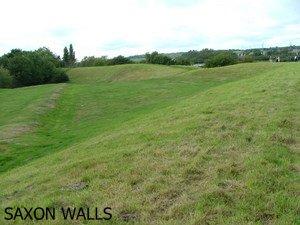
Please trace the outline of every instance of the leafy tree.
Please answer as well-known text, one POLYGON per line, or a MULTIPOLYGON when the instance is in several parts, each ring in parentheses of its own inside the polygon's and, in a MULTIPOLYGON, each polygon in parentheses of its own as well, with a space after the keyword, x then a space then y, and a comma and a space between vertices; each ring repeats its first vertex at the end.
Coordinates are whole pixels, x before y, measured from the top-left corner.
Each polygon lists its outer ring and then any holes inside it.
POLYGON ((90 56, 85 56, 81 61, 79 64, 79 66, 86 67, 99 66, 103 66, 108 65, 109 61, 106 57, 107 56, 103 56, 99 58, 100 57, 90 56))
POLYGON ((55 72, 52 77, 50 82, 53 83, 61 83, 68 82, 69 80, 69 78, 63 69, 59 68, 60 69, 56 69, 55 72))
POLYGON ((55 71, 56 67, 51 58, 43 56, 44 55, 41 56, 38 51, 37 53, 36 51, 29 54, 30 61, 31 60, 33 63, 33 67, 31 68, 36 77, 37 78, 41 80, 38 84, 49 83, 51 80, 54 73, 55 75, 55 71))
POLYGON ((159 53, 156 51, 152 52, 150 55, 150 53, 146 53, 145 55, 146 63, 155 64, 156 62, 156 57, 157 57, 159 53))
POLYGON ((131 60, 121 55, 120 55, 116 57, 115 57, 110 60, 109 61, 109 65, 114 65, 123 64, 127 64, 132 63, 131 60))
POLYGON ((8 68, 10 72, 14 79, 15 85, 16 86, 26 86, 30 85, 39 84, 42 82, 42 79, 38 78, 37 74, 35 74, 32 68, 34 67, 34 62, 29 58, 28 54, 18 54, 10 59, 9 61, 8 68))
POLYGON ((57 57, 50 50, 46 48, 41 48, 35 51, 25 51, 19 50, 17 51, 13 50, 9 53, 0 58, 6 59, 1 61, 6 65, 6 69, 8 69, 12 82, 12 86, 16 87, 34 85, 55 82, 61 82, 61 80, 67 80, 61 72, 57 72, 57 68, 60 64, 57 57))
POLYGON ((211 49, 204 49, 200 51, 192 50, 188 52, 182 54, 180 58, 181 59, 185 60, 190 62, 190 64, 198 64, 205 63, 205 61, 221 52, 222 51, 218 51, 211 49))
POLYGON ((237 62, 237 55, 233 53, 227 52, 223 52, 218 54, 217 55, 212 57, 205 62, 205 66, 208 68, 214 67, 218 67, 230 65, 238 63, 237 62))
POLYGON ((7 88, 12 87, 12 77, 10 75, 8 70, 0 67, 0 88, 7 88))
POLYGON ((25 52, 20 49, 12 49, 9 53, 5 54, 1 57, 0 58, 0 66, 2 66, 2 67, 7 69, 8 67, 9 59, 10 59, 19 54, 21 54, 25 52))
POLYGON ((74 67, 76 63, 75 50, 74 52, 73 46, 71 43, 69 46, 69 50, 67 47, 64 47, 63 54, 63 63, 62 63, 64 67, 74 67))
POLYGON ((106 56, 101 56, 103 57, 97 58, 95 60, 95 66, 104 66, 108 65, 109 60, 108 60, 106 56))
POLYGON ((42 47, 35 51, 40 57, 48 60, 52 62, 56 67, 60 67, 61 65, 61 61, 60 56, 58 56, 52 52, 51 51, 51 50, 45 47, 42 47))
POLYGON ((86 56, 80 61, 79 66, 84 67, 90 67, 95 66, 96 57, 92 56, 86 56))
POLYGON ((81 66, 85 67, 92 66, 105 66, 110 65, 127 64, 131 63, 133 62, 129 59, 121 55, 118 56, 108 60, 106 56, 99 57, 91 56, 85 56, 78 65, 81 66))
POLYGON ((169 65, 173 65, 176 64, 175 60, 174 60, 167 56, 163 54, 160 54, 156 51, 155 51, 150 54, 151 53, 147 53, 145 54, 146 62, 146 63, 155 64, 169 65))
POLYGON ((254 61, 254 57, 249 55, 246 55, 248 56, 244 56, 242 59, 242 62, 247 63, 255 62, 254 61))

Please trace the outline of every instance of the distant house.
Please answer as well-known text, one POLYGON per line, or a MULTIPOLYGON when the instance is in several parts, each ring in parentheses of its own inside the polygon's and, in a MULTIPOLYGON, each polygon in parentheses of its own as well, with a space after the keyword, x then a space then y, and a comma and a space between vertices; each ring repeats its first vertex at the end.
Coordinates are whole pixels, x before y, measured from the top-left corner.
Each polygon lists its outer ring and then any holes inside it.
POLYGON ((203 63, 197 63, 199 64, 195 64, 192 66, 197 67, 204 67, 206 65, 203 63))
POLYGON ((262 55, 266 56, 268 52, 269 51, 263 50, 261 52, 262 55))
POLYGON ((280 57, 277 57, 276 60, 276 62, 280 62, 280 57))
POLYGON ((272 62, 280 62, 280 57, 271 57, 270 55, 269 61, 272 62))
POLYGON ((300 49, 293 49, 291 52, 297 55, 299 55, 300 53, 300 49))
POLYGON ((234 53, 236 53, 238 57, 244 57, 246 54, 242 51, 234 51, 234 53))

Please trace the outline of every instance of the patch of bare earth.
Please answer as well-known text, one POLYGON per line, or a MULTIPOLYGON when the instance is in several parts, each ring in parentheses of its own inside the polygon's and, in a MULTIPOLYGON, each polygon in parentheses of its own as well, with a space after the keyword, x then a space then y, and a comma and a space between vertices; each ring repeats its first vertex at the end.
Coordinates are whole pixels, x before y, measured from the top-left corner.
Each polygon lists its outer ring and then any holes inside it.
MULTIPOLYGON (((38 121, 31 121, 31 122, 12 124, 11 124, 0 127, 0 142, 9 142, 23 134, 33 131, 38 125, 38 121)), ((42 114, 54 109, 56 105, 57 100, 61 95, 66 85, 67 84, 61 84, 48 99, 46 99, 45 103, 40 105, 37 109, 36 113, 38 114, 42 114)))
POLYGON ((62 84, 60 84, 58 88, 52 93, 48 99, 46 99, 45 103, 40 105, 40 107, 38 107, 37 113, 40 114, 44 113, 50 110, 53 110, 56 106, 57 101, 60 96, 62 95, 63 91, 66 86, 66 84, 64 83, 62 84))
POLYGON ((32 123, 15 124, 4 126, 0 129, 0 141, 3 141, 8 142, 21 135, 21 134, 29 132, 33 130, 37 125, 37 123, 31 122, 32 123))

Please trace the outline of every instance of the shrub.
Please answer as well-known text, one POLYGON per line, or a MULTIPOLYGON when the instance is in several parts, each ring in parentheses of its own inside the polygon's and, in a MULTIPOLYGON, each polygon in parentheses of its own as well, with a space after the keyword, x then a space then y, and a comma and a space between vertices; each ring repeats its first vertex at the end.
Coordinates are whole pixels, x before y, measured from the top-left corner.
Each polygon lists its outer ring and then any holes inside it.
POLYGON ((151 53, 147 53, 145 54, 146 62, 146 63, 153 64, 170 65, 174 65, 175 63, 175 61, 171 58, 163 54, 159 54, 159 53, 155 51, 150 54, 151 53))
POLYGON ((60 71, 56 68, 59 64, 58 58, 47 49, 46 48, 42 48, 35 51, 24 51, 17 49, 15 50, 11 50, 11 52, 1 57, 0 60, 1 65, 8 70, 13 82, 12 86, 17 87, 27 86, 57 82, 64 82, 68 81, 68 77, 64 72, 60 71))
POLYGON ((61 83, 68 82, 69 80, 69 78, 65 71, 61 69, 57 69, 55 73, 53 75, 51 81, 51 83, 61 83))
POLYGON ((178 58, 174 61, 176 61, 176 65, 191 65, 190 61, 187 60, 182 58, 178 58))
POLYGON ((0 68, 0 88, 8 88, 12 87, 12 80, 13 80, 9 73, 9 71, 3 68, 0 68))
POLYGON ((121 55, 118 56, 113 58, 109 60, 109 65, 117 65, 124 64, 128 64, 132 63, 131 60, 121 55))
POLYGON ((107 56, 103 56, 99 58, 100 57, 90 56, 85 56, 81 61, 79 64, 79 66, 84 67, 102 66, 104 66, 108 65, 109 61, 106 57, 107 56))
POLYGON ((242 60, 244 63, 252 63, 254 60, 253 56, 247 55, 248 56, 244 56, 242 60))
POLYGON ((41 84, 50 82, 52 75, 54 72, 55 68, 54 64, 47 60, 39 56, 32 52, 26 53, 20 54, 15 56, 9 60, 8 68, 10 72, 14 79, 16 86, 25 86, 41 84))
POLYGON ((223 66, 232 65, 237 63, 237 55, 233 53, 225 52, 217 54, 217 55, 210 58, 205 62, 205 67, 210 68, 215 67, 219 67, 223 66))

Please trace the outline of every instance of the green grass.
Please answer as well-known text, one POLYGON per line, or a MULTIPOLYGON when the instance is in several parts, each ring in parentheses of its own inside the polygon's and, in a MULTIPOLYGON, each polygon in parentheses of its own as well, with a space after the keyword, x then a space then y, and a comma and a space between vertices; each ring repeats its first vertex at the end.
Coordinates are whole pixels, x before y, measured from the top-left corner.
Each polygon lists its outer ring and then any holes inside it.
MULTIPOLYGON (((112 206, 113 224, 297 224, 299 220, 299 191, 300 63, 254 63, 211 69, 200 69, 188 67, 172 67, 148 65, 130 65, 90 68, 77 68, 69 71, 71 82, 66 85, 49 85, 0 91, 0 122, 1 180, 0 187, 1 221, 3 221, 2 209, 8 206, 81 207, 112 206), (66 187, 80 182, 85 182, 89 186, 83 190, 71 191, 66 187)), ((48 224, 63 224, 68 222, 57 220, 48 224)))

